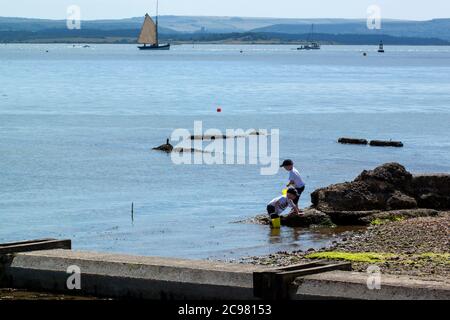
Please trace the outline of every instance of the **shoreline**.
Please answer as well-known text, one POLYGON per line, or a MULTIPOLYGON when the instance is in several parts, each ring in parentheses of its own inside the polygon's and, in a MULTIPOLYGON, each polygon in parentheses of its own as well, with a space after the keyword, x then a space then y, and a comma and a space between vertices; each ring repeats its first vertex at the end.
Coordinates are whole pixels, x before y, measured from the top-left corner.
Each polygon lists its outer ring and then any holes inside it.
POLYGON ((450 283, 450 241, 447 236, 450 229, 450 211, 443 211, 436 217, 420 217, 395 221, 386 221, 371 225, 364 231, 351 231, 342 236, 340 240, 329 247, 318 250, 279 252, 275 254, 239 259, 235 262, 272 267, 278 267, 310 262, 320 259, 324 259, 328 261, 341 261, 352 262, 352 271, 365 272, 370 265, 378 266, 383 274, 408 276, 422 280, 429 280, 450 283))
MULTIPOLYGON (((289 46, 297 46, 304 45, 306 42, 288 42, 266 41, 256 41, 252 42, 242 41, 204 41, 198 42, 194 41, 173 41, 175 42, 170 42, 172 46, 191 45, 246 45, 250 46, 255 45, 260 45, 264 46, 266 45, 289 46)), ((0 42, 0 44, 6 45, 11 44, 64 44, 68 45, 85 44, 94 44, 101 45, 99 44, 120 45, 138 45, 137 43, 129 42, 102 41, 96 40, 91 41, 86 39, 74 39, 70 41, 61 41, 57 40, 53 41, 24 41, 0 42)), ((393 44, 389 47, 406 47, 410 46, 415 47, 450 47, 450 44, 393 44)), ((350 46, 355 47, 374 46, 374 43, 360 44, 330 43, 322 43, 321 46, 350 46)))

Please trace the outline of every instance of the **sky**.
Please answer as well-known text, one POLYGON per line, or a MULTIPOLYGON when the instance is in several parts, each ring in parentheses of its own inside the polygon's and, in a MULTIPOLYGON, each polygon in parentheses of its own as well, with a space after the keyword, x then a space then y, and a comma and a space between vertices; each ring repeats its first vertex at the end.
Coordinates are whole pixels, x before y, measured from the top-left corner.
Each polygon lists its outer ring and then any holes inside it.
MULTIPOLYGON (((414 20, 427 20, 435 18, 450 18, 450 0, 308 0, 174 0, 160 0, 160 15, 234 16, 249 17, 309 18, 367 18, 366 9, 371 5, 379 5, 382 18, 414 20)), ((9 17, 20 17, 58 19, 65 19, 68 5, 78 5, 81 9, 81 16, 82 20, 128 18, 138 16, 142 16, 147 12, 154 15, 156 0, 0 0, 0 16, 9 17)))

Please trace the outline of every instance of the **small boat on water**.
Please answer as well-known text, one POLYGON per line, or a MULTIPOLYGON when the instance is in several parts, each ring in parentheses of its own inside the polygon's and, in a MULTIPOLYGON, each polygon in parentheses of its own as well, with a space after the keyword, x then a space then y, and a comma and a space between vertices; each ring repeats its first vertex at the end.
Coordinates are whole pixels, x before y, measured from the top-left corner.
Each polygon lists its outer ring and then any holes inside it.
POLYGON ((384 47, 384 45, 382 41, 380 41, 378 52, 379 53, 383 53, 385 52, 384 47))
POLYGON ((145 16, 144 22, 138 39, 138 43, 143 45, 137 47, 141 50, 170 50, 170 44, 160 44, 159 41, 158 18, 158 1, 157 3, 156 24, 151 17, 147 13, 145 16))
POLYGON ((314 24, 312 24, 310 34, 308 35, 307 44, 301 46, 296 49, 299 50, 320 50, 321 48, 320 44, 317 42, 310 40, 313 38, 314 30, 314 24))

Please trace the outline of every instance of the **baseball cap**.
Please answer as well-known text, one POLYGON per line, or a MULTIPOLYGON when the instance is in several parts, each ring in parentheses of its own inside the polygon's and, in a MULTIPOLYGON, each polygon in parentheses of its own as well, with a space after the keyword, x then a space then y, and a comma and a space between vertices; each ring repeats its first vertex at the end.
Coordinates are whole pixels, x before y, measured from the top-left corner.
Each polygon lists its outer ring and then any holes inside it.
POLYGON ((298 193, 296 189, 292 187, 290 187, 287 191, 288 194, 291 194, 295 196, 298 196, 298 193))
POLYGON ((288 159, 286 160, 284 160, 284 161, 280 167, 291 166, 289 165, 294 165, 294 162, 292 160, 288 159))

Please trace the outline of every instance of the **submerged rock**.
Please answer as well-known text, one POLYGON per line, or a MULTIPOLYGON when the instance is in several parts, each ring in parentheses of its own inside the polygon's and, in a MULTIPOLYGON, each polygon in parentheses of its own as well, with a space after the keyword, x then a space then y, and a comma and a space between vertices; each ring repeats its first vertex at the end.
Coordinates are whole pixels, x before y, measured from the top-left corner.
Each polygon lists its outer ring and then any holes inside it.
POLYGON ((235 137, 223 135, 193 135, 189 138, 192 140, 209 140, 230 139, 235 137))
POLYGON ((400 148, 405 146, 404 145, 401 141, 387 141, 374 140, 370 141, 370 146, 383 147, 396 147, 400 148))
POLYGON ((367 145, 368 143, 369 142, 365 139, 347 138, 340 138, 338 141, 339 143, 344 144, 348 144, 363 145, 367 145))
POLYGON ((198 149, 190 148, 176 148, 172 150, 172 152, 183 153, 212 153, 210 152, 198 149))
POLYGON ((153 148, 153 150, 160 151, 168 153, 170 153, 172 152, 174 148, 170 143, 169 139, 167 139, 166 144, 164 144, 158 147, 153 148))
POLYGON ((171 152, 178 153, 211 153, 203 150, 191 148, 183 148, 181 147, 175 148, 170 144, 169 139, 167 139, 166 144, 164 144, 158 147, 153 148, 153 150, 158 151, 160 151, 168 153, 173 153, 171 152))

